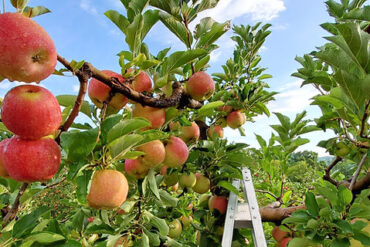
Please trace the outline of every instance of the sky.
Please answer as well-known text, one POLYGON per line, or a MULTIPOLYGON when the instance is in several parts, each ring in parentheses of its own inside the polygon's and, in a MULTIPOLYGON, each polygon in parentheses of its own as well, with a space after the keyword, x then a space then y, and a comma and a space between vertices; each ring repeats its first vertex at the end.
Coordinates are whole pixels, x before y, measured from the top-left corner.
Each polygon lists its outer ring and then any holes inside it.
MULTIPOLYGON (((269 90, 279 92, 275 101, 267 104, 271 112, 279 112, 292 118, 303 110, 307 110, 307 119, 313 119, 320 116, 320 111, 318 107, 310 105, 311 99, 317 93, 313 87, 309 86, 300 87, 301 83, 300 79, 289 76, 301 66, 293 58, 310 52, 326 42, 322 37, 329 35, 319 25, 325 22, 333 21, 326 11, 326 7, 323 0, 220 0, 217 7, 207 11, 197 18, 195 22, 207 15, 220 22, 232 19, 232 25, 253 25, 257 22, 272 23, 271 32, 260 52, 262 59, 260 65, 267 68, 266 73, 272 74, 273 78, 267 81, 270 86, 269 90)), ((104 12, 111 9, 123 12, 124 8, 119 0, 66 0, 62 1, 30 0, 29 6, 43 5, 53 12, 34 18, 49 34, 55 42, 58 54, 69 60, 73 59, 77 61, 86 60, 101 70, 108 69, 119 72, 120 68, 116 54, 123 50, 128 50, 124 36, 114 24, 104 16, 104 12)), ((272 114, 269 118, 265 116, 258 116, 253 124, 249 122, 244 125, 246 136, 240 138, 239 131, 226 128, 225 135, 230 141, 244 142, 254 147, 259 147, 254 134, 260 135, 266 139, 270 138, 272 130, 269 125, 278 123, 277 118, 272 114)), ((174 50, 185 50, 184 45, 158 21, 154 28, 150 31, 145 40, 153 54, 165 48, 170 47, 174 50)), ((221 47, 211 54, 209 73, 221 72, 221 66, 233 54, 234 42, 229 38, 233 35, 231 30, 216 42, 221 47)), ((66 94, 77 94, 79 84, 77 78, 56 76, 52 75, 41 83, 55 95, 66 94)), ((317 152, 322 156, 328 155, 325 150, 316 146, 319 141, 331 137, 334 133, 318 131, 302 136, 310 139, 310 143, 303 146, 298 150, 311 150, 317 152)), ((10 88, 20 83, 4 81, 0 83, 0 97, 3 97, 10 88)), ((14 11, 7 0, 6 11, 14 11)), ((196 22, 190 26, 194 27, 196 22)))

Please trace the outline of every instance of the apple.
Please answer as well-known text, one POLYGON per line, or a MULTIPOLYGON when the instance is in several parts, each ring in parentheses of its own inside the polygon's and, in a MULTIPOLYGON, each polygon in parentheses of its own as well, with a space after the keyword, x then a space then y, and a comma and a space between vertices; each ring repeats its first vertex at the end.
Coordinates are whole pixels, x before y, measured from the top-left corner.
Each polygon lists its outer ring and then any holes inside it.
POLYGON ((15 134, 20 136, 24 139, 31 139, 35 140, 45 136, 54 134, 60 126, 62 119, 61 109, 57 100, 51 92, 42 87, 34 85, 23 85, 12 88, 7 94, 4 99, 1 110, 2 120, 6 127, 15 134))
POLYGON ((210 211, 212 211, 216 210, 221 214, 225 214, 226 210, 227 210, 228 198, 227 198, 223 196, 215 196, 217 195, 213 196, 209 199, 208 204, 210 211))
POLYGON ((186 209, 188 210, 192 210, 193 208, 193 204, 191 202, 187 207, 186 209))
POLYGON ((166 175, 164 178, 164 182, 166 185, 167 186, 171 186, 175 185, 178 181, 178 173, 176 172, 173 173, 169 175, 166 175))
POLYGON ((92 179, 91 184, 90 190, 87 198, 89 206, 96 209, 113 209, 119 207, 126 200, 129 188, 127 180, 125 176, 121 172, 114 170, 100 170, 95 172, 92 179))
POLYGON ((218 120, 217 118, 215 125, 217 125, 223 128, 227 127, 227 122, 226 118, 219 118, 218 120))
POLYGON ((172 186, 172 191, 175 192, 178 190, 178 183, 176 183, 176 184, 172 186))
POLYGON ((181 175, 179 181, 180 186, 183 188, 187 187, 191 188, 195 185, 196 181, 196 177, 193 173, 185 174, 185 173, 181 175))
POLYGON ((216 109, 219 111, 222 111, 226 113, 230 113, 232 110, 233 109, 232 106, 228 105, 222 105, 224 106, 220 106, 216 109))
POLYGON ((340 142, 336 144, 335 148, 335 152, 336 156, 343 157, 347 155, 351 150, 344 142, 340 142))
POLYGON ((166 156, 165 154, 165 159, 162 163, 168 167, 173 167, 178 168, 182 166, 186 161, 188 157, 189 153, 188 147, 187 146, 184 142, 184 141, 177 137, 172 136, 167 142, 165 146, 166 156))
POLYGON ((281 242, 284 238, 289 237, 289 232, 284 231, 282 230, 277 226, 275 226, 272 231, 272 236, 277 242, 281 242))
MULTIPOLYGON (((93 78, 89 81, 88 90, 88 94, 93 103, 99 108, 102 108, 105 101, 107 101, 110 95, 111 89, 109 86, 98 80, 94 78, 93 78)), ((118 111, 122 108, 127 104, 128 100, 125 96, 119 93, 115 93, 113 97, 111 99, 108 104, 108 107, 112 108, 112 110, 118 111)), ((119 74, 109 70, 102 70, 102 72, 108 76, 116 78, 122 83, 124 83, 125 79, 119 74)))
POLYGON ((289 242, 290 242, 291 238, 284 238, 280 243, 280 247, 284 247, 288 246, 289 242))
POLYGON ((199 207, 204 208, 208 208, 208 202, 211 197, 211 195, 209 194, 202 194, 199 198, 199 207))
POLYGON ((179 122, 173 123, 172 121, 169 126, 171 130, 178 130, 182 133, 181 134, 179 137, 185 142, 193 141, 197 141, 198 140, 200 135, 200 131, 199 127, 195 122, 191 122, 191 126, 181 126, 179 122))
POLYGON ((169 231, 168 236, 171 238, 175 239, 181 236, 182 230, 182 226, 180 220, 176 219, 173 220, 173 221, 169 223, 169 231))
POLYGON ((26 17, 19 13, 2 13, 0 17, 0 77, 4 77, 11 81, 34 82, 38 83, 51 75, 54 71, 57 61, 57 55, 56 48, 53 41, 45 30, 41 26, 31 19, 26 17))
POLYGON ((148 173, 149 169, 145 166, 137 159, 126 159, 125 162, 125 170, 128 175, 137 179, 141 179, 145 177, 148 173))
POLYGON ((10 177, 18 181, 23 182, 45 181, 50 179, 57 173, 61 160, 61 152, 57 143, 52 138, 47 138, 36 140, 25 140, 16 135, 7 141, 2 153, 2 159, 5 168, 8 172, 10 177))
POLYGON ((199 194, 203 194, 209 191, 210 187, 210 180, 206 177, 203 175, 199 173, 197 173, 195 174, 196 178, 196 184, 192 187, 193 191, 199 193, 199 194))
POLYGON ((215 135, 219 137, 219 138, 223 138, 224 136, 224 131, 222 127, 220 126, 214 125, 216 126, 210 126, 212 127, 208 128, 207 133, 208 137, 212 140, 213 140, 213 136, 215 135))
POLYGON ((164 161, 166 152, 165 153, 165 148, 162 142, 158 140, 154 140, 139 146, 135 150, 140 151, 146 153, 138 158, 138 159, 142 165, 143 165, 149 168, 155 167, 159 165, 164 161))
POLYGON ((202 71, 198 72, 197 72, 190 77, 186 84, 186 89, 188 94, 194 99, 199 101, 203 101, 211 97, 215 90, 215 84, 212 78, 206 72, 202 71))
POLYGON ((193 220, 192 216, 188 216, 182 215, 180 218, 182 224, 184 229, 191 225, 191 223, 193 220))
POLYGON ((94 221, 94 217, 88 217, 88 222, 90 223, 94 221))
POLYGON ((4 166, 3 157, 3 151, 6 144, 8 143, 9 139, 5 139, 0 142, 0 177, 9 177, 9 175, 4 166))
POLYGON ((227 123, 230 128, 235 129, 240 127, 246 122, 246 118, 245 114, 238 110, 230 113, 227 117, 227 123))
POLYGON ((141 71, 135 78, 132 83, 132 87, 135 91, 140 92, 148 92, 152 90, 152 83, 149 76, 143 71, 141 71))
POLYGON ((161 175, 166 176, 167 175, 167 171, 168 167, 164 165, 160 168, 160 173, 161 175))
POLYGON ((151 129, 155 129, 159 128, 164 124, 165 120, 165 109, 161 108, 157 108, 146 106, 142 106, 142 105, 138 103, 136 104, 135 104, 132 112, 132 116, 135 117, 141 117, 146 119, 151 122, 151 129))

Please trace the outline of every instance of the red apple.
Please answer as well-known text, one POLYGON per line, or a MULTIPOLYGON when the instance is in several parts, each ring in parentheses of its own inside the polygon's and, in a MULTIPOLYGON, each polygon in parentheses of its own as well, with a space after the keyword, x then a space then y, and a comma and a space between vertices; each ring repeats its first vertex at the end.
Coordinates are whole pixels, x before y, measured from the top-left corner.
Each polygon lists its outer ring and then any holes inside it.
POLYGON ((227 117, 227 123, 230 128, 235 129, 240 127, 246 122, 246 118, 245 114, 238 110, 239 111, 234 111, 230 113, 227 117))
POLYGON ((142 165, 138 159, 126 159, 125 162, 125 170, 128 175, 135 178, 140 179, 145 177, 148 173, 149 169, 143 165, 142 165))
POLYGON ((199 193, 199 194, 203 194, 210 190, 210 180, 205 176, 199 173, 197 173, 195 174, 196 178, 196 184, 192 187, 193 191, 199 193))
POLYGON ((167 174, 167 169, 168 167, 164 165, 160 168, 160 174, 164 176, 168 175, 167 174))
POLYGON ((31 19, 26 17, 19 13, 5 13, 0 15, 0 77, 4 77, 11 81, 38 82, 50 76, 54 71, 57 61, 57 52, 53 41, 45 30, 41 26, 31 19))
POLYGON ((280 242, 285 238, 289 236, 289 232, 284 231, 282 230, 277 226, 275 226, 272 231, 271 233, 273 238, 278 242, 280 242))
POLYGON ((288 246, 289 242, 290 242, 291 238, 284 238, 280 243, 280 247, 284 247, 288 246))
POLYGON ((226 197, 222 196, 215 196, 217 195, 213 196, 209 199, 208 204, 209 208, 211 211, 218 210, 220 214, 225 214, 225 213, 227 209, 228 200, 226 197))
POLYGON ((136 148, 137 151, 145 152, 146 153, 138 158, 139 159, 140 163, 149 168, 155 167, 159 165, 164 161, 165 157, 165 148, 162 142, 158 140, 154 140, 154 141, 149 142, 142 145, 136 148))
MULTIPOLYGON (((110 94, 111 88, 107 85, 100 81, 94 78, 92 78, 89 83, 88 88, 88 94, 93 103, 99 108, 102 108, 105 101, 108 100, 110 94)), ((119 110, 127 104, 128 100, 124 95, 117 93, 115 93, 115 94, 111 99, 108 104, 109 107, 113 108, 113 110, 117 111, 119 110)), ((125 79, 119 74, 109 70, 103 70, 102 72, 108 76, 117 78, 121 83, 124 83, 125 79)))
POLYGON ((200 131, 199 127, 195 122, 191 122, 191 126, 181 126, 179 122, 173 123, 172 121, 170 124, 170 129, 173 130, 178 130, 182 133, 181 134, 179 137, 184 141, 187 142, 193 140, 198 140, 200 135, 200 131))
POLYGON ((62 116, 59 104, 57 100, 50 91, 42 87, 33 85, 23 85, 12 88, 6 95, 3 102, 1 114, 3 123, 9 130, 25 139, 39 139, 44 136, 54 134, 60 126, 62 120, 62 116))
POLYGON ((9 174, 10 177, 21 182, 29 182, 49 180, 55 175, 58 170, 61 160, 61 152, 57 143, 52 138, 47 138, 36 140, 24 140, 17 136, 11 138, 5 146, 3 152, 3 159, 4 165, 9 174))
POLYGON ((224 136, 224 131, 222 127, 215 125, 216 126, 212 126, 207 130, 207 134, 210 139, 213 140, 213 137, 215 133, 219 138, 223 138, 224 136))
POLYGON ((140 117, 145 118, 151 122, 151 127, 149 128, 153 129, 160 128, 163 124, 165 121, 165 110, 162 108, 155 108, 147 106, 143 106, 140 104, 135 104, 132 114, 133 117, 140 117))
POLYGON ((10 140, 8 139, 4 139, 4 140, 0 142, 0 177, 9 177, 9 175, 4 166, 3 158, 3 154, 4 148, 7 143, 10 140))
POLYGON ((88 221, 89 223, 93 222, 94 218, 95 217, 88 217, 88 221))
POLYGON ((216 109, 219 111, 222 111, 226 113, 230 113, 232 110, 232 106, 228 105, 222 105, 224 106, 220 106, 216 109))
POLYGON ((114 170, 100 170, 95 172, 92 179, 91 184, 90 190, 87 198, 89 206, 98 209, 113 209, 119 207, 126 200, 129 188, 127 180, 125 176, 121 172, 114 170))
POLYGON ((188 157, 189 153, 189 151, 187 145, 180 138, 172 136, 167 142, 165 146, 166 154, 165 159, 162 163, 168 167, 173 167, 177 168, 182 166, 186 161, 188 157))
POLYGON ((140 92, 148 92, 152 90, 152 84, 149 76, 143 71, 141 71, 135 78, 133 82, 132 83, 132 87, 135 91, 140 92))
POLYGON ((206 72, 202 71, 198 72, 197 72, 190 77, 186 84, 186 89, 189 95, 194 99, 199 101, 203 101, 211 97, 215 90, 215 84, 212 78, 206 72))

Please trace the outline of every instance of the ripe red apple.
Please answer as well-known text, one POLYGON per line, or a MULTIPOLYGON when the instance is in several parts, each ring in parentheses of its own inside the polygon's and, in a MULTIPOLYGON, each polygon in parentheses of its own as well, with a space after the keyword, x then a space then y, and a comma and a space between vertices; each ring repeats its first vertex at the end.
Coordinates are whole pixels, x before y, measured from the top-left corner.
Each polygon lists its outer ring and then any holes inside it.
MULTIPOLYGON (((89 81, 88 90, 88 94, 93 103, 99 108, 102 108, 105 101, 108 100, 111 90, 111 88, 107 85, 100 81, 94 78, 93 78, 89 81)), ((119 110, 127 104, 128 100, 124 95, 117 93, 115 93, 115 94, 111 99, 108 104, 108 108, 109 107, 113 108, 113 110, 118 111, 119 110)), ((119 74, 109 70, 103 70, 102 72, 108 76, 117 78, 121 83, 124 83, 125 79, 119 74)))
POLYGON ((227 117, 227 123, 230 128, 235 129, 240 127, 246 122, 246 118, 245 114, 238 110, 239 111, 234 111, 230 113, 227 117))
POLYGON ((114 170, 100 170, 95 172, 92 179, 91 184, 90 190, 87 198, 89 206, 96 209, 113 209, 119 207, 126 200, 129 188, 127 180, 125 176, 121 172, 114 170))
POLYGON ((125 162, 125 170, 128 175, 135 178, 140 179, 145 177, 148 173, 149 169, 143 165, 142 165, 138 159, 126 159, 125 162))
POLYGON ((199 173, 197 173, 195 174, 196 178, 196 184, 192 187, 193 191, 199 193, 199 194, 203 194, 210 190, 210 180, 205 176, 199 173))
POLYGON ((291 238, 284 238, 280 243, 280 247, 284 247, 288 246, 289 242, 290 242, 291 238))
POLYGON ((182 133, 181 134, 179 137, 185 142, 188 142, 194 140, 194 141, 198 140, 200 135, 200 131, 199 127, 195 122, 191 122, 191 126, 181 126, 179 122, 173 123, 172 121, 169 126, 171 130, 178 130, 182 133))
POLYGON ((181 236, 182 230, 182 226, 180 220, 176 219, 173 220, 173 221, 169 223, 169 231, 168 236, 171 238, 175 239, 181 236))
POLYGON ((208 128, 207 133, 208 137, 212 140, 213 140, 214 132, 219 138, 223 138, 224 136, 224 131, 222 127, 216 125, 214 126, 210 126, 212 127, 208 128))
POLYGON ((180 138, 172 136, 167 142, 165 146, 166 154, 165 159, 162 163, 168 167, 173 167, 177 168, 182 166, 186 161, 188 157, 189 153, 189 151, 187 145, 180 138))
POLYGON ((230 113, 232 110, 232 106, 228 105, 222 105, 224 106, 220 106, 216 109, 219 111, 222 111, 226 113, 230 113))
POLYGON ((1 114, 3 123, 9 130, 25 139, 39 139, 44 136, 54 134, 60 126, 62 119, 61 109, 57 100, 50 91, 42 87, 33 85, 22 85, 12 88, 6 95, 3 102, 1 114))
POLYGON ((149 76, 143 71, 141 71, 135 78, 132 83, 132 87, 135 91, 140 92, 148 92, 152 90, 152 83, 149 76))
POLYGON ((4 140, 0 142, 0 177, 9 177, 9 175, 4 166, 3 158, 3 154, 4 148, 6 144, 9 140, 10 139, 4 139, 4 140))
POLYGON ((280 242, 285 238, 289 236, 289 232, 284 231, 282 230, 277 226, 275 226, 272 231, 272 233, 271 233, 273 238, 278 242, 280 242))
POLYGON ((95 217, 88 217, 88 221, 89 223, 93 222, 94 218, 95 217))
POLYGON ((146 153, 138 158, 139 159, 140 163, 149 168, 155 167, 159 165, 164 161, 165 157, 165 148, 162 142, 158 140, 154 140, 154 141, 149 142, 142 145, 136 148, 137 151, 145 152, 146 153))
POLYGON ((143 106, 140 104, 135 104, 132 114, 133 117, 140 117, 145 118, 151 122, 151 127, 149 128, 153 129, 160 128, 163 124, 165 121, 165 110, 162 108, 155 108, 147 106, 143 106))
POLYGON ((194 99, 199 101, 203 101, 211 97, 215 90, 215 84, 212 78, 206 72, 202 71, 198 72, 197 72, 190 77, 186 84, 186 89, 189 95, 194 99))
POLYGON ((47 138, 36 140, 24 140, 17 136, 11 138, 5 146, 3 152, 3 159, 4 165, 9 174, 10 177, 21 182, 29 182, 49 180, 55 175, 58 170, 61 160, 61 152, 57 143, 52 138, 47 138))
POLYGON ((188 174, 185 173, 181 175, 179 181, 180 186, 183 188, 187 187, 191 188, 195 185, 196 181, 196 176, 192 173, 190 173, 188 174))
POLYGON ((217 195, 213 196, 209 199, 208 204, 209 208, 211 211, 218 210, 220 214, 225 214, 225 213, 227 209, 228 200, 226 197, 222 196, 215 196, 217 195))
POLYGON ((11 81, 36 82, 38 83, 42 80, 50 76, 54 71, 57 61, 57 52, 53 41, 45 30, 41 26, 31 19, 26 17, 19 13, 5 13, 0 15, 0 77, 4 77, 11 81))

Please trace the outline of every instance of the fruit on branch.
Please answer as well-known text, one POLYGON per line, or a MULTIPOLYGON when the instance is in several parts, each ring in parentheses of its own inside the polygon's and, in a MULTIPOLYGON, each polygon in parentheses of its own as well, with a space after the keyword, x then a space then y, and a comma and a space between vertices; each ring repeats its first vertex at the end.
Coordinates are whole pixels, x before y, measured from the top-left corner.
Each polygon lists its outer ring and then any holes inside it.
POLYGON ((169 231, 168 236, 171 238, 175 239, 181 236, 182 230, 182 226, 180 220, 176 219, 173 220, 173 221, 169 223, 169 231))
POLYGON ((211 197, 211 195, 209 194, 204 194, 200 196, 199 199, 199 207, 204 208, 208 208, 208 202, 211 197))
POLYGON ((155 129, 159 128, 164 124, 165 120, 165 109, 161 108, 155 108, 147 106, 142 106, 141 104, 137 103, 134 107, 132 114, 133 117, 141 117, 146 119, 151 122, 151 129, 155 129))
POLYGON ((194 99, 199 101, 203 101, 211 97, 215 90, 215 84, 212 78, 206 72, 202 71, 198 72, 197 72, 190 77, 186 84, 186 89, 188 94, 194 99))
POLYGON ((160 169, 160 174, 164 176, 168 175, 167 174, 167 171, 168 167, 163 165, 160 169))
POLYGON ((166 175, 164 178, 164 182, 166 185, 167 186, 171 186, 175 185, 178 181, 178 173, 176 172, 173 173, 169 175, 166 175))
POLYGON ((335 152, 336 156, 343 157, 347 155, 351 150, 344 142, 338 142, 335 146, 335 152))
POLYGON ((223 138, 224 136, 224 131, 222 127, 217 125, 213 126, 212 125, 209 129, 208 127, 207 134, 208 136, 212 141, 215 134, 217 136, 220 138, 223 138))
POLYGON ((138 159, 142 165, 143 165, 149 168, 155 167, 159 165, 164 161, 165 157, 165 148, 162 142, 158 140, 154 140, 154 141, 149 142, 142 145, 136 148, 137 151, 145 152, 146 153, 138 158, 138 159))
POLYGON ((217 120, 216 121, 215 125, 217 125, 223 128, 227 127, 227 122, 226 118, 220 118, 217 120))
POLYGON ((224 106, 220 106, 216 109, 219 111, 222 111, 226 113, 230 113, 232 110, 233 109, 232 106, 228 105, 222 105, 224 106))
POLYGON ((173 123, 175 122, 171 122, 170 125, 169 124, 171 130, 179 130, 181 133, 179 137, 185 142, 194 141, 198 140, 200 135, 200 131, 199 127, 195 122, 191 122, 191 126, 181 126, 179 122, 173 123))
POLYGON ((290 242, 291 238, 284 238, 280 243, 280 247, 284 247, 288 246, 289 242, 290 242))
POLYGON ((22 85, 12 88, 6 95, 3 102, 1 110, 2 120, 4 124, 9 130, 25 139, 31 139, 35 140, 48 135, 54 134, 60 126, 62 119, 61 109, 57 100, 52 93, 43 87, 32 85, 22 85))
POLYGON ((230 128, 235 129, 241 127, 246 121, 246 117, 244 113, 243 113, 239 110, 238 110, 230 113, 227 117, 227 124, 230 128))
POLYGON ((176 183, 176 184, 172 186, 172 191, 176 192, 178 189, 178 183, 176 183))
POLYGON ((129 188, 127 180, 125 176, 121 172, 114 170, 100 170, 95 172, 92 179, 91 184, 90 190, 87 198, 89 206, 96 209, 113 209, 119 207, 126 200, 129 188))
POLYGON ((191 188, 195 185, 196 181, 196 176, 192 173, 190 173, 188 174, 185 173, 181 175, 179 181, 180 186, 183 188, 187 187, 191 188))
POLYGON ((53 41, 45 30, 41 26, 31 19, 26 17, 19 13, 5 13, 0 15, 0 77, 4 77, 11 81, 34 82, 38 83, 51 75, 54 71, 57 61, 57 52, 53 41))
MULTIPOLYGON (((113 109, 111 110, 116 111, 117 111, 124 107, 127 104, 128 100, 125 96, 119 93, 115 93, 111 99, 108 98, 110 98, 111 88, 107 85, 100 81, 94 78, 93 78, 89 81, 88 90, 88 94, 93 103, 99 108, 102 108, 104 103, 105 102, 109 101, 108 103, 108 107, 113 109)), ((125 79, 119 74, 109 70, 102 70, 102 72, 108 76, 113 77, 118 79, 120 83, 124 83, 125 79)))
POLYGON ((184 229, 191 225, 191 223, 193 220, 192 216, 188 216, 182 215, 180 218, 182 224, 184 229))
POLYGON ((45 181, 50 179, 57 173, 61 160, 61 152, 57 143, 52 138, 45 138, 37 140, 25 140, 17 136, 11 138, 5 146, 3 152, 3 159, 4 165, 9 174, 10 177, 18 181, 23 182, 45 181))
POLYGON ((275 226, 272 231, 271 233, 273 238, 278 242, 280 242, 285 238, 289 237, 290 233, 282 230, 278 227, 280 226, 275 226))
POLYGON ((135 91, 140 92, 148 92, 152 90, 152 83, 149 76, 143 71, 141 71, 135 78, 132 83, 132 87, 135 91))
POLYGON ((4 148, 7 143, 9 139, 4 139, 4 140, 0 142, 0 177, 9 177, 9 175, 4 166, 3 158, 3 154, 4 148))
POLYGON ((211 211, 218 210, 219 213, 221 214, 225 214, 227 208, 228 200, 226 197, 222 196, 217 196, 215 195, 210 198, 208 202, 208 206, 211 211))
POLYGON ((178 168, 182 166, 186 161, 188 157, 189 153, 188 147, 187 146, 184 142, 184 141, 177 137, 172 136, 167 142, 165 146, 166 153, 164 162, 162 163, 168 167, 173 167, 178 168))
POLYGON ((209 191, 210 187, 210 179, 205 176, 199 173, 197 173, 195 174, 196 178, 196 183, 193 187, 193 191, 199 193, 199 194, 203 194, 209 191))
POLYGON ((148 173, 149 169, 145 166, 137 159, 126 159, 125 162, 125 170, 128 175, 134 178, 139 179, 144 178, 148 173))

